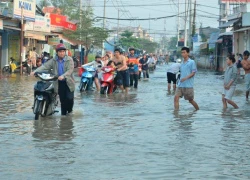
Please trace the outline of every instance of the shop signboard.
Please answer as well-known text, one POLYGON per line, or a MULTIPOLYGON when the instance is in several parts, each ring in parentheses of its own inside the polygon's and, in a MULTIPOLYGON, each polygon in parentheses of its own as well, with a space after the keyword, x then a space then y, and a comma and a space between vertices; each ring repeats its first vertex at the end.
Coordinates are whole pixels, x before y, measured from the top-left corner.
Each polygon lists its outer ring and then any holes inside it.
POLYGON ((246 3, 250 3, 250 0, 221 0, 220 2, 224 4, 225 3, 233 4, 246 3))
POLYGON ((37 31, 42 32, 50 32, 50 18, 40 16, 36 16, 35 21, 36 22, 27 22, 25 25, 25 30, 37 31))
POLYGON ((48 38, 48 44, 51 45, 55 45, 59 44, 60 40, 60 39, 56 37, 57 38, 48 38))
POLYGON ((64 28, 69 30, 76 31, 77 27, 75 24, 68 22, 64 22, 64 28))
POLYGON ((51 31, 56 32, 62 32, 64 28, 65 29, 72 30, 72 31, 76 31, 77 27, 76 24, 74 24, 70 22, 67 21, 67 17, 62 15, 54 14, 51 13, 50 15, 51 25, 51 31))
POLYGON ((3 30, 3 21, 4 20, 0 19, 0 30, 3 30))
POLYGON ((22 8, 23 10, 23 14, 24 20, 31 21, 35 22, 33 21, 35 21, 36 3, 36 0, 14 0, 13 3, 13 17, 16 18, 21 19, 22 8))

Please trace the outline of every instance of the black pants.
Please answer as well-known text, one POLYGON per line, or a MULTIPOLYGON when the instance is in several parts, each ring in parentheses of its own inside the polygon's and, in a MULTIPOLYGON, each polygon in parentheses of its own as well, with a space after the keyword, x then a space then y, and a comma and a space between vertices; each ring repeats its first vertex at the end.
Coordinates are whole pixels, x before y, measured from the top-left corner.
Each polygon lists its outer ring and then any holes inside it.
POLYGON ((72 112, 74 103, 74 92, 71 92, 68 86, 67 85, 66 81, 58 81, 58 92, 61 104, 61 115, 66 115, 68 113, 72 112))
POLYGON ((134 73, 135 74, 130 74, 130 86, 134 86, 134 88, 137 88, 138 84, 138 79, 139 75, 134 73))
POLYGON ((149 78, 149 70, 147 69, 148 70, 143 70, 143 78, 149 78))

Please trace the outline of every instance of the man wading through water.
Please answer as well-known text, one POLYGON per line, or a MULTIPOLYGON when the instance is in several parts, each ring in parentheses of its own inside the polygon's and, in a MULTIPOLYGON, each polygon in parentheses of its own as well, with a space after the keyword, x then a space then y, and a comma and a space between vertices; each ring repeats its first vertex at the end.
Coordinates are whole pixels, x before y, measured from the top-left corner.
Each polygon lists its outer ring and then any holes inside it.
POLYGON ((248 101, 248 99, 250 88, 250 66, 249 53, 250 55, 249 51, 244 51, 243 56, 243 61, 242 59, 241 64, 243 68, 245 71, 245 75, 246 91, 246 101, 248 101))
POLYGON ((56 47, 57 56, 54 58, 48 61, 42 66, 37 69, 33 72, 30 74, 33 75, 37 72, 40 72, 49 71, 52 69, 54 70, 52 71, 54 75, 58 75, 58 81, 55 81, 54 85, 55 87, 55 92, 59 94, 59 96, 61 104, 61 115, 64 115, 71 114, 73 110, 74 98, 75 83, 73 78, 74 64, 73 59, 70 57, 66 55, 66 47, 62 44, 58 44, 56 47))
POLYGON ((117 86, 119 86, 123 92, 125 88, 125 92, 128 93, 129 83, 129 73, 128 68, 126 63, 126 59, 125 56, 121 55, 121 50, 119 49, 115 49, 114 54, 115 52, 114 58, 112 60, 117 68, 117 74, 115 78, 115 82, 117 86))
POLYGON ((184 60, 182 64, 181 63, 180 72, 181 72, 180 81, 178 85, 178 88, 176 92, 174 100, 174 104, 175 110, 179 110, 179 98, 184 96, 184 99, 189 101, 194 107, 197 110, 199 110, 199 106, 197 104, 194 100, 194 88, 193 90, 194 82, 194 77, 197 70, 195 62, 189 58, 189 48, 185 47, 184 46, 181 50, 182 58, 183 56, 184 60))

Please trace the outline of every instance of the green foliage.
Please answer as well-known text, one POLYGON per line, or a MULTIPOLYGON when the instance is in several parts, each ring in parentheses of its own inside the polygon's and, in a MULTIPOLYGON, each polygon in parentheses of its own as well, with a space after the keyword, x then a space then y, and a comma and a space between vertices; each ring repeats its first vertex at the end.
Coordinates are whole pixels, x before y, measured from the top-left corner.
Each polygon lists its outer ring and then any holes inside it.
POLYGON ((95 27, 94 24, 95 19, 93 17, 93 11, 92 7, 85 7, 84 10, 80 9, 79 5, 79 0, 51 0, 52 4, 56 7, 61 10, 61 14, 66 15, 68 16, 71 21, 79 22, 77 24, 77 30, 73 32, 73 31, 65 30, 64 29, 63 34, 70 39, 77 41, 85 46, 87 51, 86 55, 88 54, 88 50, 89 50, 91 46, 98 46, 98 47, 102 46, 102 42, 108 37, 109 32, 104 29, 99 27, 95 27), (81 18, 80 16, 81 13, 81 18))
POLYGON ((88 54, 88 62, 91 62, 95 60, 95 54, 88 54))
POLYGON ((147 39, 137 38, 136 38, 132 36, 134 34, 131 32, 126 30, 121 34, 121 38, 120 38, 119 42, 125 50, 126 48, 132 47, 145 50, 148 52, 154 52, 155 50, 158 46, 158 44, 147 39))
POLYGON ((177 36, 173 37, 171 37, 167 45, 168 50, 175 50, 178 48, 176 47, 177 41, 177 36))

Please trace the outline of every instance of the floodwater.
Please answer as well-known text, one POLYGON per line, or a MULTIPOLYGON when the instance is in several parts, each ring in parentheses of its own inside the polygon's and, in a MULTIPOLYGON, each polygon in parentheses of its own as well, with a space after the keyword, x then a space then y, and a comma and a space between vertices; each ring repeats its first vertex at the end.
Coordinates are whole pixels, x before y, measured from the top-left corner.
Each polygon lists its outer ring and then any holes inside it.
MULTIPOLYGON (((108 179, 230 179, 250 179, 250 105, 245 102, 244 81, 240 80, 234 99, 240 108, 235 110, 231 107, 224 111, 221 102, 222 79, 211 72, 200 70, 195 78, 195 98, 201 109, 196 112, 189 103, 180 99, 180 112, 175 112, 173 108, 173 94, 167 94, 165 65, 150 74, 150 81, 140 81, 137 90, 132 89, 128 95, 118 93, 107 97, 94 92, 84 93, 75 92, 75 99, 74 116, 62 117, 58 114, 35 121, 31 108, 33 101, 33 86, 36 81, 34 77, 20 77, 16 75, 0 79, 0 179, 108 179)), ((76 76, 77 86, 80 80, 76 76)))

